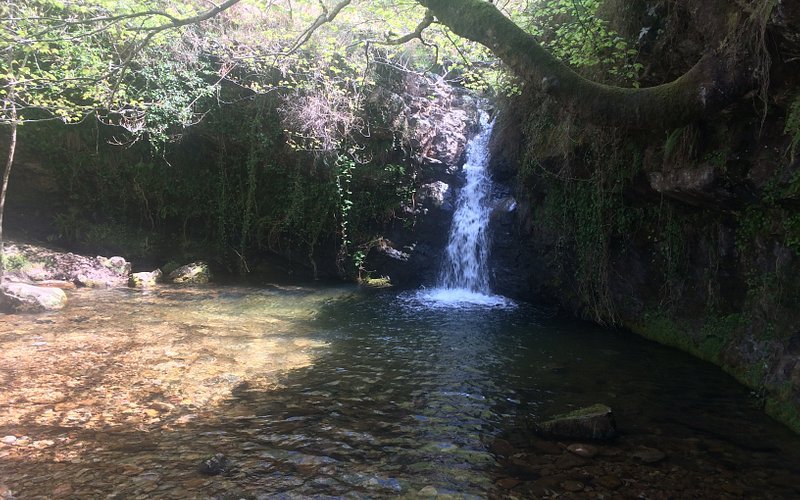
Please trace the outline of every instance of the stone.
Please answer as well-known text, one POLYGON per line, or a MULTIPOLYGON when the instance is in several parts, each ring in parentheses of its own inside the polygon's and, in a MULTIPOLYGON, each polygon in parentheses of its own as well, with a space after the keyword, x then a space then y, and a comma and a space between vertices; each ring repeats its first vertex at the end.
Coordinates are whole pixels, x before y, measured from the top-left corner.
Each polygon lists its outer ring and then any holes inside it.
POLYGON ((438 491, 435 487, 431 486, 425 486, 424 488, 420 489, 417 493, 418 496, 423 497, 434 497, 438 496, 439 492, 438 491))
POLYGON ((587 458, 592 458, 597 455, 598 451, 596 448, 590 445, 580 444, 572 444, 567 447, 567 450, 576 455, 580 457, 587 458))
POLYGON ((437 208, 451 211, 454 210, 452 191, 449 184, 442 181, 437 181, 420 186, 417 196, 419 202, 425 205, 429 208, 437 208))
POLYGON ((568 480, 561 483, 561 487, 565 490, 571 492, 578 492, 583 491, 584 485, 581 481, 568 480))
POLYGON ((621 480, 617 477, 612 475, 599 476, 595 481, 598 485, 602 487, 610 490, 614 490, 618 488, 623 484, 621 480))
POLYGON ((12 435, 7 435, 0 440, 3 444, 11 445, 15 444, 17 440, 16 436, 12 435))
POLYGON ((56 288, 40 287, 24 283, 6 282, 0 288, 0 309, 13 312, 28 312, 32 313, 50 311, 62 309, 66 305, 67 297, 63 290, 56 288))
POLYGON ((213 456, 202 461, 198 467, 198 472, 204 475, 212 476, 222 474, 230 471, 232 467, 231 461, 222 453, 218 453, 213 456))
POLYGON ((14 500, 15 498, 12 491, 5 485, 1 483, 0 484, 0 500, 14 500))
POLYGON ((658 449, 645 447, 642 447, 631 453, 631 456, 641 461, 641 462, 650 464, 659 462, 665 458, 666 454, 658 449))
POLYGON ((499 438, 494 440, 490 447, 491 452, 497 455, 508 457, 514 454, 514 447, 507 441, 499 438))
POLYGON ((143 289, 155 287, 162 277, 162 273, 160 269, 149 272, 139 272, 131 274, 128 282, 128 286, 134 288, 143 288, 143 289))
POLYGON ((509 490, 514 488, 519 485, 522 481, 518 479, 510 477, 506 477, 497 481, 497 485, 504 489, 508 489, 509 490))
POLYGON ((100 256, 95 257, 99 263, 104 267, 119 275, 127 275, 131 273, 131 264, 122 257, 118 256, 107 258, 100 256))
POLYGON ((600 441, 613 439, 617 434, 615 419, 612 411, 608 406, 597 404, 592 406, 576 410, 565 414, 559 415, 547 421, 533 424, 533 431, 546 438, 591 440, 600 441))
POLYGON ((176 269, 169 274, 169 281, 176 284, 206 284, 210 282, 211 276, 210 270, 208 264, 202 261, 198 261, 180 267, 176 269))

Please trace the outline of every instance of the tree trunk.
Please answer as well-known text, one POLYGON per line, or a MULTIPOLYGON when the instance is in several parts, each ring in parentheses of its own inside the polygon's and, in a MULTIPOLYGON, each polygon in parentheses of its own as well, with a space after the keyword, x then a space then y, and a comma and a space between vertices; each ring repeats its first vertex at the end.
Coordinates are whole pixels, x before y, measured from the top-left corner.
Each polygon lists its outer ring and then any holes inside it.
POLYGON ((10 133, 10 138, 8 154, 2 181, 2 186, 0 186, 0 286, 2 286, 4 279, 5 265, 4 261, 5 255, 4 251, 3 228, 3 221, 6 195, 11 171, 13 164, 15 153, 17 138, 17 118, 16 105, 13 99, 13 91, 7 100, 11 110, 10 133))
POLYGON ((528 84, 539 88, 583 118, 596 124, 637 128, 668 128, 683 125, 716 112, 755 86, 751 65, 737 57, 737 46, 725 52, 720 50, 705 55, 686 73, 672 82, 653 87, 638 89, 617 87, 601 84, 585 79, 549 53, 530 35, 505 16, 493 5, 483 0, 417 0, 431 10, 439 21, 457 34, 486 46, 528 84))

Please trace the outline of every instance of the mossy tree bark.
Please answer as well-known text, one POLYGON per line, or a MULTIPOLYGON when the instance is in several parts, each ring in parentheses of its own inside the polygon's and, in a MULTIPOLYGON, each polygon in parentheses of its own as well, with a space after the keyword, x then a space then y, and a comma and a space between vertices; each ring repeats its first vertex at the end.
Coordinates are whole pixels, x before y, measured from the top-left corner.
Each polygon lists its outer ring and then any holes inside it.
POLYGON ((6 196, 11 170, 13 166, 17 139, 17 120, 16 106, 13 100, 14 96, 12 91, 7 103, 10 107, 11 111, 10 132, 10 136, 8 152, 4 171, 0 187, 0 287, 4 282, 5 265, 4 260, 3 220, 6 196))
POLYGON ((720 49, 705 55, 686 73, 672 82, 653 87, 636 89, 610 86, 587 80, 550 54, 529 34, 505 16, 492 4, 483 0, 417 0, 434 14, 438 21, 447 26, 457 34, 486 46, 530 85, 536 86, 585 119, 599 125, 622 126, 637 128, 667 128, 679 126, 716 112, 755 87, 752 66, 740 54, 739 48, 720 49))

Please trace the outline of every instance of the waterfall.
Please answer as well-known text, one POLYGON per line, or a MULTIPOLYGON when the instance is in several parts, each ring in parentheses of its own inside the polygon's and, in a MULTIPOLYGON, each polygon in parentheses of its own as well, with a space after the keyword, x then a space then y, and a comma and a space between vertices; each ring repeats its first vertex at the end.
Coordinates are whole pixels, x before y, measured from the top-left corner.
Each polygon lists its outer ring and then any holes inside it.
POLYGON ((466 181, 458 197, 443 262, 443 266, 438 285, 445 289, 461 289, 476 293, 489 294, 487 270, 487 263, 489 252, 489 240, 487 232, 490 212, 488 201, 491 190, 491 181, 486 172, 489 157, 488 144, 494 122, 489 122, 486 114, 481 114, 481 130, 467 145, 467 159, 463 169, 466 181))
POLYGON ((490 202, 492 184, 487 172, 489 158, 488 145, 493 126, 486 113, 481 113, 481 131, 467 145, 467 160, 463 168, 465 183, 459 193, 437 287, 431 290, 424 290, 417 295, 417 299, 432 307, 467 307, 471 306, 514 307, 514 302, 502 296, 492 295, 490 290, 487 263, 490 251, 490 239, 488 233, 489 218, 492 208, 490 202))

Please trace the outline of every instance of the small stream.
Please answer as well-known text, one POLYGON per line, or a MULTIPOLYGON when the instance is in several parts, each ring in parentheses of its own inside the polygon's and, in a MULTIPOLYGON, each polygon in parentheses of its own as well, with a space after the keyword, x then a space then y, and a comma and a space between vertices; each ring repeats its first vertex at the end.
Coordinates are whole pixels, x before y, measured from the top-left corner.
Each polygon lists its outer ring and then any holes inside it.
POLYGON ((551 318, 531 306, 432 308, 421 303, 416 293, 365 293, 351 287, 164 288, 148 293, 127 290, 73 291, 70 304, 60 312, 37 316, 7 315, 0 320, 0 489, 21 498, 248 498, 432 496, 483 497, 576 495, 593 498, 615 494, 646 498, 797 498, 800 494, 800 438, 763 415, 751 394, 715 367, 629 334, 604 330, 579 322, 551 318), (579 460, 566 449, 570 442, 540 442, 520 429, 525 417, 541 418, 600 401, 614 408, 621 436, 614 443, 597 444, 598 456, 579 460), (219 476, 200 474, 198 464, 219 452, 232 464, 219 476), (642 446, 661 450, 667 457, 654 463, 642 463, 635 454, 642 446), (510 460, 507 446, 519 446, 510 460), (515 444, 530 439, 531 446, 515 444))

